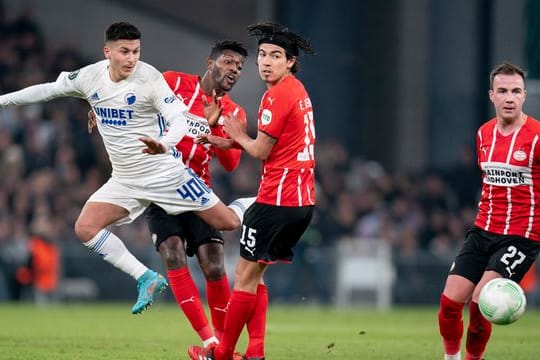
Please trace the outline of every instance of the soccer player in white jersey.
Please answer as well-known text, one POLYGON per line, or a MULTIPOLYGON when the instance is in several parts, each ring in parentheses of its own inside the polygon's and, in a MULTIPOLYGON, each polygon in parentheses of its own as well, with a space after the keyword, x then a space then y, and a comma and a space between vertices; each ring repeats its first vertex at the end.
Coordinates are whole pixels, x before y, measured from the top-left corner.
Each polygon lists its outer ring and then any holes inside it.
POLYGON ((216 229, 231 230, 239 227, 243 216, 242 201, 228 208, 219 199, 201 180, 182 163, 175 146, 188 130, 184 112, 188 110, 175 96, 159 71, 150 65, 139 60, 141 33, 134 25, 123 22, 111 24, 106 32, 104 50, 105 59, 72 72, 62 72, 55 82, 34 85, 15 92, 0 96, 0 108, 47 101, 60 97, 76 97, 84 99, 89 103, 97 117, 97 127, 102 138, 112 166, 111 178, 87 200, 75 224, 75 232, 84 245, 101 256, 108 262, 137 280, 138 298, 132 309, 132 314, 142 313, 154 300, 155 296, 167 286, 166 280, 159 274, 149 269, 131 254, 120 239, 106 228, 112 224, 118 225, 131 222, 141 214, 150 203, 155 203, 170 214, 193 211, 216 229))

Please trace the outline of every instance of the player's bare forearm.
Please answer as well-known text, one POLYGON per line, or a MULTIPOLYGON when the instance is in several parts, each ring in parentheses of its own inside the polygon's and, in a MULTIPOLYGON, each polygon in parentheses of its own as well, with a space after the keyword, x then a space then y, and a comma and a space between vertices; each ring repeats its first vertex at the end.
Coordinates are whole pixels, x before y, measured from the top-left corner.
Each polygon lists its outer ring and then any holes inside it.
POLYGON ((239 145, 251 156, 261 160, 265 160, 265 157, 262 157, 256 143, 256 140, 251 138, 246 133, 242 133, 244 134, 237 135, 235 140, 233 141, 235 142, 239 145))
POLYGON ((222 149, 224 150, 232 148, 234 143, 232 139, 222 137, 208 134, 210 135, 199 135, 195 141, 196 143, 203 144, 209 144, 217 148, 218 149, 222 149))
POLYGON ((271 152, 273 147, 277 141, 276 139, 272 137, 261 131, 258 131, 256 139, 252 139, 250 136, 245 133, 238 135, 235 140, 247 153, 256 158, 262 160, 266 160, 269 156, 271 152))

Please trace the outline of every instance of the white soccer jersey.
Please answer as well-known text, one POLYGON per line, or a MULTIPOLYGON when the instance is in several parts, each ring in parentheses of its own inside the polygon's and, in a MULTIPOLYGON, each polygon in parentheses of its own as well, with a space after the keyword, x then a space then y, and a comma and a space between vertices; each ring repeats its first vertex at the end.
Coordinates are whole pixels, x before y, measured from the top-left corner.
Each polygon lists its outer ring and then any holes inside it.
POLYGON ((187 123, 183 114, 188 108, 176 98, 159 71, 149 64, 139 61, 133 73, 125 80, 114 82, 110 79, 108 70, 109 60, 104 60, 71 72, 62 72, 55 82, 35 85, 16 92, 0 96, 0 107, 27 104, 50 100, 59 97, 76 97, 84 99, 90 104, 97 117, 97 128, 102 137, 113 169, 112 176, 124 182, 138 182, 142 179, 156 177, 173 172, 179 177, 179 161, 169 154, 153 155, 143 154, 142 150, 145 146, 138 138, 147 137, 159 140, 172 150, 187 131, 187 123), (167 122, 169 126, 166 134, 167 122))

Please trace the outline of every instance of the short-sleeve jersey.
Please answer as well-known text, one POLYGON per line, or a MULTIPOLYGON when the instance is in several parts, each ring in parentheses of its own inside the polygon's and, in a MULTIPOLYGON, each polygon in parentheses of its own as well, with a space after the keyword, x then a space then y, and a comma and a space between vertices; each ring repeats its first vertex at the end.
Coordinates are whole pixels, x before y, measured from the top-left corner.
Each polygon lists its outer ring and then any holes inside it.
POLYGON ((261 101, 258 114, 258 130, 277 140, 268 157, 263 162, 261 180, 256 202, 270 205, 294 207, 310 206, 315 204, 315 178, 314 172, 315 162, 314 155, 315 133, 312 103, 307 92, 301 82, 294 75, 287 75, 281 82, 267 90, 261 101))
MULTIPOLYGON (((223 150, 216 152, 212 146, 208 144, 199 144, 195 143, 196 138, 202 134, 210 134, 211 130, 205 117, 202 96, 205 95, 200 85, 200 80, 199 76, 180 72, 169 71, 162 73, 169 86, 181 102, 185 104, 188 110, 186 114, 188 121, 188 132, 176 146, 177 150, 181 152, 184 163, 195 171, 195 173, 201 177, 206 184, 210 187, 210 173, 209 164, 215 153, 221 163, 227 171, 232 171, 237 165, 241 155, 241 151, 236 149, 228 150, 223 150)), ((245 124, 246 120, 245 111, 230 98, 228 94, 224 94, 221 99, 221 104, 223 107, 222 115, 238 114, 238 116, 245 124)), ((222 128, 223 119, 220 119, 214 128, 222 128)))
POLYGON ((525 123, 518 129, 511 134, 504 136, 496 129, 497 119, 492 119, 481 126, 477 134, 477 149, 478 163, 482 171, 482 191, 475 225, 487 231, 504 235, 516 235, 540 242, 540 123, 532 117, 527 117, 525 123))
MULTIPOLYGON (((152 177, 178 169, 179 160, 169 154, 151 155, 141 153, 145 145, 138 139, 142 137, 150 137, 156 140, 163 136, 167 126, 166 121, 185 121, 182 113, 187 110, 184 105, 178 101, 164 80, 162 74, 149 64, 139 61, 133 73, 127 78, 118 82, 113 82, 110 78, 108 70, 109 60, 104 60, 70 73, 66 72, 61 73, 56 81, 61 96, 70 96, 83 98, 90 104, 97 118, 97 126, 112 165, 112 176, 126 182, 152 177)), ((175 144, 183 134, 170 145, 175 144)))

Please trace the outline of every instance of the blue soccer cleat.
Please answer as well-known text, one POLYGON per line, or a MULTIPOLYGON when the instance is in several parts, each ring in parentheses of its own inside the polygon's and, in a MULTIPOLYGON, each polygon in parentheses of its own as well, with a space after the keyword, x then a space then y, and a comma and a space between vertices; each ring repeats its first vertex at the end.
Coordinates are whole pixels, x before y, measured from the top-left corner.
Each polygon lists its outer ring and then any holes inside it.
POLYGON ((156 296, 168 286, 166 279, 158 273, 149 269, 137 280, 138 284, 137 283, 138 298, 135 304, 132 309, 132 314, 137 314, 141 313, 147 309, 153 302, 156 296))

